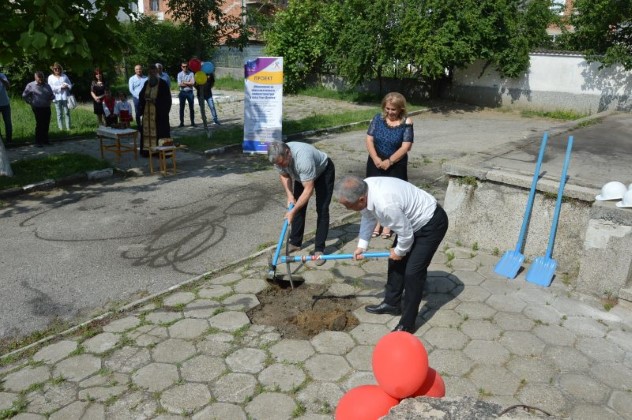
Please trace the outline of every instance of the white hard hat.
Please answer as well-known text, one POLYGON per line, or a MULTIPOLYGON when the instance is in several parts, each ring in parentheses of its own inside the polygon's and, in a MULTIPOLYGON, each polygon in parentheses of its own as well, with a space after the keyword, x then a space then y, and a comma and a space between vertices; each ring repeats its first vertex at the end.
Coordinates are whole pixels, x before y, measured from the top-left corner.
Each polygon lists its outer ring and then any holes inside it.
POLYGON ((617 181, 613 181, 605 184, 602 188, 600 194, 595 197, 598 201, 611 200, 622 199, 624 194, 626 193, 628 189, 623 183, 617 181))
POLYGON ((619 207, 632 208, 632 189, 626 192, 623 197, 622 201, 616 203, 616 206, 619 207))

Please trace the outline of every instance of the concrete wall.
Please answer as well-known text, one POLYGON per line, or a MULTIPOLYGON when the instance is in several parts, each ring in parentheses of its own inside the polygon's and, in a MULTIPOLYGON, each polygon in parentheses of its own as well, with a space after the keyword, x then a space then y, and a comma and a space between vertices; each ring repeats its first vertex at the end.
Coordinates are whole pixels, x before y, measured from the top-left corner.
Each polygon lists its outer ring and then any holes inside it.
POLYGON ((620 65, 599 70, 600 62, 588 63, 581 55, 532 54, 529 71, 521 77, 513 79, 503 78, 491 66, 486 67, 481 60, 465 69, 457 69, 454 73, 452 84, 447 86, 441 94, 444 98, 477 105, 495 107, 504 106, 544 110, 571 109, 579 112, 592 114, 610 109, 624 110, 628 111, 632 109, 632 100, 629 95, 632 84, 632 74, 624 70, 620 65))
MULTIPOLYGON (((564 192, 567 199, 562 203, 552 256, 558 263, 555 281, 571 281, 579 291, 597 296, 611 295, 632 303, 632 212, 617 208, 613 202, 594 202, 584 188, 568 184, 564 192)), ((463 177, 451 177, 444 202, 444 207, 450 219, 450 225, 447 237, 452 241, 459 241, 468 247, 477 242, 480 249, 490 251, 499 250, 499 258, 507 251, 515 249, 523 219, 528 195, 528 177, 488 173, 485 180, 477 180, 475 187, 470 179, 466 184, 463 177)), ((522 252, 529 262, 546 253, 555 205, 554 182, 545 180, 539 184, 522 252)), ((523 268, 528 269, 530 263, 524 263, 523 268)))

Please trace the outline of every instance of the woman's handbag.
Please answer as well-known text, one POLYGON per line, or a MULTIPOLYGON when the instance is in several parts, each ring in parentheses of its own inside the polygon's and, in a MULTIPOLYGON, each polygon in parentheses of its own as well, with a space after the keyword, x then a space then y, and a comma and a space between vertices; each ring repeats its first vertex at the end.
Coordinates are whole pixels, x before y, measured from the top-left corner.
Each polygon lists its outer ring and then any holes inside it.
POLYGON ((76 108, 77 107, 77 103, 75 98, 73 94, 67 96, 67 106, 69 110, 72 110, 76 108))

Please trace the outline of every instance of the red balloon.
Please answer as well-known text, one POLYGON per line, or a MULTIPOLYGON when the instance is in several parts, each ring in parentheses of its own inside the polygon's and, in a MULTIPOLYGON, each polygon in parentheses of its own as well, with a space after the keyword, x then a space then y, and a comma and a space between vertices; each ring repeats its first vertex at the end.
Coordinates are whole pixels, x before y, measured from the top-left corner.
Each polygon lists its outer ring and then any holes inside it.
POLYGON ((401 399, 410 396, 424 384, 428 371, 428 357, 426 349, 418 338, 408 332, 398 331, 389 333, 379 340, 373 352, 372 360, 373 372, 380 387, 392 397, 401 399))
POLYGON ((339 401, 335 413, 335 420, 376 420, 386 415, 392 407, 398 404, 399 400, 390 396, 386 393, 377 385, 364 385, 349 390, 339 401))
POLYGON ((428 367, 428 372, 425 380, 421 387, 410 396, 414 397, 423 396, 430 397, 441 398, 445 396, 445 384, 442 378, 436 370, 428 367))
POLYGON ((188 64, 189 70, 195 73, 201 70, 201 66, 202 64, 201 60, 200 60, 196 58, 193 58, 189 60, 188 64))

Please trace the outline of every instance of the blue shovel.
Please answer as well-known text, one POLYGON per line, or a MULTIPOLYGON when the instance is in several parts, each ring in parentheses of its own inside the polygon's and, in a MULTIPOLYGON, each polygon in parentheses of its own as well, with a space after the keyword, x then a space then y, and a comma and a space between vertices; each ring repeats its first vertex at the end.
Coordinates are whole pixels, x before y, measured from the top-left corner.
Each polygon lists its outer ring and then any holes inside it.
POLYGON ((525 211, 522 225, 515 250, 507 250, 493 270, 500 275, 511 279, 515 278, 525 258, 521 251, 529 221, 530 216, 535 196, 537 182, 540 176, 540 170, 549 134, 545 131, 541 144, 535 170, 532 181, 525 211))
MULTIPOLYGON (((285 219, 276 249, 272 260, 270 264, 269 269, 267 276, 267 280, 274 280, 276 273, 276 267, 279 257, 281 249, 287 230, 289 223, 288 219, 285 219)), ((288 207, 288 211, 292 209, 294 205, 291 202, 288 207)))
POLYGON ((547 287, 550 285, 556 270, 557 262, 551 258, 559 217, 563 195, 564 188, 566 183, 566 178, 573 142, 573 136, 569 136, 567 146, 566 154, 559 186, 550 235, 545 257, 537 257, 531 265, 526 275, 526 280, 541 286, 547 287))
MULTIPOLYGON (((294 262, 301 262, 321 260, 332 260, 353 259, 353 254, 331 254, 327 255, 319 255, 317 256, 313 255, 291 256, 281 256, 281 263, 294 262)), ((363 259, 389 257, 391 252, 374 252, 372 253, 365 253, 361 254, 363 259)))

